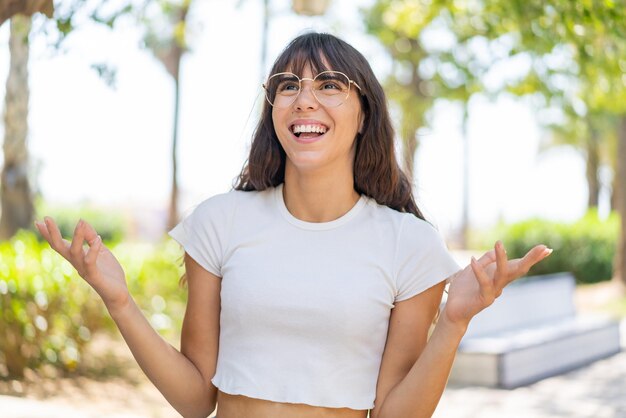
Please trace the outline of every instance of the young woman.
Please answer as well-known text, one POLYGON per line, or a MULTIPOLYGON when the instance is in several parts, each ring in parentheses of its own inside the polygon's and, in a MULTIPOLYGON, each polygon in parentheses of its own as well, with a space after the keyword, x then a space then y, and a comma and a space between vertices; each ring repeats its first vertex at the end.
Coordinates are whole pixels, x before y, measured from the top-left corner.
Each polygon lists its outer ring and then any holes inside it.
POLYGON ((308 33, 293 40, 276 61, 264 86, 267 100, 254 136, 250 154, 235 190, 205 200, 169 234, 184 246, 188 302, 182 332, 180 351, 169 345, 153 330, 127 290, 124 271, 92 227, 80 220, 71 242, 62 239, 52 218, 36 224, 41 233, 99 293, 142 369, 170 403, 185 417, 207 417, 217 405, 219 418, 365 418, 403 418, 431 416, 444 389, 457 348, 471 318, 494 301, 505 286, 552 252, 543 245, 534 246, 522 259, 509 260, 501 243, 460 271, 437 232, 424 219, 413 198, 409 181, 399 168, 394 154, 393 131, 383 90, 364 57, 350 45, 329 34, 308 33), (451 282, 447 302, 430 337, 429 329, 437 313, 446 281, 451 282), (91 248, 83 250, 85 240, 91 248))

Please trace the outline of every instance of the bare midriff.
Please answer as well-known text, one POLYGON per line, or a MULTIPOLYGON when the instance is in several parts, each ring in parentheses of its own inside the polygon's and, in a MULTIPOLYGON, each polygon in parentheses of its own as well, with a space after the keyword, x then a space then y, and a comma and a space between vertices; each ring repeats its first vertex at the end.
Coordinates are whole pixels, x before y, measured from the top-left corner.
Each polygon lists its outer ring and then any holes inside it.
POLYGON ((366 418, 368 410, 357 410, 346 408, 332 408, 312 406, 305 404, 283 403, 264 400, 238 395, 230 395, 218 390, 217 405, 217 418, 292 418, 296 417, 301 418, 366 418))

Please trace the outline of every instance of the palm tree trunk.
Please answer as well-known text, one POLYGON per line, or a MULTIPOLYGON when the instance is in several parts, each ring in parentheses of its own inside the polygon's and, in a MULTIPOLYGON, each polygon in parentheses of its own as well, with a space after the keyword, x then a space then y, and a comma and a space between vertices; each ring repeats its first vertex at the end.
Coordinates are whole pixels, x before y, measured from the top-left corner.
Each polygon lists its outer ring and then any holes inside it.
POLYGON ((610 210, 612 211, 616 211, 618 206, 617 199, 618 182, 617 169, 615 165, 613 168, 613 172, 616 173, 613 177, 611 186, 610 205, 610 210))
MULTIPOLYGON (((417 132, 421 125, 423 119, 423 115, 418 114, 417 108, 413 106, 411 101, 402 103, 402 119, 401 128, 403 147, 403 162, 405 174, 413 184, 418 184, 415 178, 414 167, 415 154, 418 147, 417 132)), ((410 91, 414 93, 415 97, 422 97, 420 89, 421 78, 418 71, 419 67, 417 63, 411 63, 411 72, 412 76, 410 84, 410 91)))
POLYGON ((469 146, 468 129, 469 107, 469 102, 464 102, 463 107, 462 134, 463 148, 463 190, 462 213, 462 217, 460 235, 460 243, 461 248, 468 248, 469 214, 469 177, 470 173, 469 166, 469 146))
POLYGON ((3 146, 4 158, 4 163, 0 177, 0 205, 2 212, 0 218, 0 239, 5 240, 11 237, 21 228, 31 228, 34 216, 33 200, 28 179, 28 152, 26 143, 28 130, 28 114, 29 94, 28 81, 29 35, 31 27, 31 18, 19 15, 11 17, 9 46, 10 50, 10 66, 6 86, 5 109, 4 120, 5 134, 3 146))
MULTIPOLYGON (((415 155, 418 145, 416 134, 417 130, 412 127, 404 127, 402 136, 403 146, 403 163, 405 174, 411 182, 415 182, 414 173, 414 161, 415 155)), ((411 117, 408 115, 404 117, 411 117)))
POLYGON ((19 14, 23 15, 30 16, 37 12, 44 13, 48 18, 52 17, 54 9, 53 0, 2 0, 0 3, 0 25, 2 25, 5 21, 14 16, 19 14))
MULTIPOLYGON (((180 71, 182 58, 186 50, 186 44, 184 40, 174 37, 167 51, 159 58, 166 68, 169 74, 173 77, 175 90, 174 116, 173 120, 172 141, 172 176, 170 200, 169 204, 167 224, 167 231, 175 227, 179 220, 178 209, 178 198, 179 194, 178 181, 178 146, 181 90, 180 85, 180 71)), ((176 25, 182 24, 185 25, 187 16, 191 6, 192 0, 184 0, 180 8, 176 11, 177 15, 175 18, 176 25)), ((156 53, 157 57, 160 54, 156 53)))
POLYGON ((180 108, 180 79, 179 75, 180 63, 182 56, 182 49, 177 55, 177 60, 176 71, 174 76, 175 88, 174 118, 173 122, 172 143, 172 178, 170 200, 168 214, 167 230, 170 230, 175 227, 178 222, 178 197, 179 193, 178 184, 178 131, 180 108))
POLYGON ((586 175, 588 186, 588 209, 597 208, 598 204, 600 188, 599 174, 598 171, 600 162, 599 149, 599 135, 596 129, 590 126, 590 136, 586 143, 587 151, 586 171, 586 175))
POLYGON ((621 217, 621 223, 620 234, 616 259, 614 264, 615 268, 615 272, 614 276, 626 287, 626 114, 620 117, 618 128, 617 163, 617 174, 616 189, 613 193, 617 193, 618 210, 621 217))
POLYGON ((269 0, 263 0, 263 20, 262 25, 261 48, 261 53, 260 78, 260 82, 263 83, 266 77, 267 49, 268 39, 269 25, 270 13, 269 4, 269 0))

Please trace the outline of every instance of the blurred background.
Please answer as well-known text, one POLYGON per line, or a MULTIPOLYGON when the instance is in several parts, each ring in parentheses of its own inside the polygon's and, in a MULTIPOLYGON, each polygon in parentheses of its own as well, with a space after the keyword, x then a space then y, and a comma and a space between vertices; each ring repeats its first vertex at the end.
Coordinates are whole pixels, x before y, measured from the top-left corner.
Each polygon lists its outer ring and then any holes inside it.
POLYGON ((459 256, 483 251, 500 238, 514 257, 541 241, 556 251, 531 274, 571 271, 585 295, 584 307, 625 317, 626 228, 619 213, 626 211, 626 8, 623 0, 525 0, 352 0, 0 0, 0 98, 4 98, 0 136, 3 140, 0 195, 0 392, 28 398, 56 398, 78 386, 99 391, 104 386, 124 399, 126 385, 145 388, 147 403, 164 405, 144 416, 171 416, 172 411, 137 371, 95 294, 33 232, 33 221, 50 214, 68 237, 80 217, 93 224, 124 265, 132 292, 156 328, 176 345, 186 296, 179 286, 181 249, 164 234, 203 199, 230 190, 248 154, 250 139, 264 98, 261 86, 277 54, 297 35, 310 30, 334 33, 364 53, 387 91, 397 135, 397 151, 407 173, 413 178, 418 204, 459 256))

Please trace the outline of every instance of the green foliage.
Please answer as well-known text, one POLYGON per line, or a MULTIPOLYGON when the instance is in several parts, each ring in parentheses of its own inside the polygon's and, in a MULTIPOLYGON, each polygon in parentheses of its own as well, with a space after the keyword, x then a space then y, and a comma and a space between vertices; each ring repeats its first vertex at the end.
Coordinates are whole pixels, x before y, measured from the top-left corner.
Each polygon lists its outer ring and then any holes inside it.
POLYGON ((379 40, 393 60, 393 70, 384 83, 386 94, 399 113, 396 125, 403 143, 403 155, 408 175, 412 174, 414 152, 419 146, 417 132, 429 122, 429 112, 433 107, 437 98, 467 103, 472 95, 484 89, 480 77, 489 65, 483 62, 470 53, 471 47, 469 38, 461 38, 450 30, 453 15, 463 4, 449 0, 378 0, 369 8, 361 11, 368 32, 379 40), (445 42, 432 42, 435 35, 445 42))
MULTIPOLYGON (((412 102, 391 92, 390 99, 399 103, 403 114, 407 112, 422 115, 430 108, 435 97, 467 102, 472 94, 479 92, 494 96, 503 91, 508 91, 518 95, 542 94, 548 107, 566 109, 574 104, 577 111, 573 117, 583 119, 588 110, 593 113, 624 113, 626 100, 626 40, 626 9, 624 1, 578 1, 502 0, 462 2, 443 0, 396 1, 378 0, 363 14, 368 32, 377 37, 390 53, 397 68, 403 69, 410 68, 417 88, 412 88, 400 80, 411 78, 395 71, 387 83, 389 87, 400 86, 415 96, 412 102), (512 58, 521 58, 531 63, 526 74, 489 88, 483 85, 483 78, 499 68, 498 64, 512 58), (433 29, 454 41, 443 47, 434 42, 429 45, 423 35, 433 29), (420 112, 413 111, 420 103, 420 112)), ((570 128, 569 137, 583 148, 586 141, 585 131, 575 129, 569 117, 560 121, 564 127, 570 128)), ((587 117, 586 124, 594 121, 587 117)))
POLYGON ((100 2, 85 0, 64 0, 54 2, 54 13, 49 15, 50 21, 48 26, 43 28, 46 36, 56 48, 60 48, 67 38, 73 33, 79 31, 88 22, 95 22, 112 28, 118 19, 130 14, 133 10, 133 6, 134 0, 121 0, 117 2, 105 1, 100 2))
MULTIPOLYGON (((32 232, 21 230, 12 240, 0 243, 0 377, 21 377, 25 368, 37 369, 44 365, 51 365, 64 372, 79 370, 86 346, 95 332, 112 331, 114 326, 101 300, 85 281, 79 277, 72 265, 51 249, 47 243, 39 241, 32 232)), ((172 239, 155 245, 149 244, 106 244, 118 258, 125 271, 129 288, 134 298, 154 327, 167 338, 174 339, 181 327, 187 292, 177 284, 183 271, 180 261, 183 253, 179 245, 172 239)))
POLYGON ((568 224, 537 219, 533 219, 510 225, 503 225, 498 227, 495 232, 489 233, 490 237, 497 235, 503 242, 510 258, 517 258, 523 256, 530 248, 539 243, 544 243, 555 251, 549 257, 533 267, 532 274, 547 274, 566 271, 572 272, 578 283, 593 283, 611 279, 613 272, 613 259, 616 251, 619 225, 619 218, 617 214, 612 214, 608 219, 603 221, 599 219, 595 210, 590 210, 584 217, 574 223, 568 224))
POLYGON ((177 336, 178 332, 181 328, 187 294, 186 289, 179 285, 179 279, 183 273, 182 260, 183 251, 178 243, 171 239, 167 240, 156 245, 150 244, 119 244, 112 250, 124 268, 130 293, 150 321, 154 328, 166 336, 171 337, 177 336))
POLYGON ((88 285, 78 278, 70 264, 56 255, 48 245, 38 242, 33 233, 22 230, 10 240, 0 243, 0 367, 0 376, 21 376, 26 367, 35 369, 46 363, 67 371, 75 370, 80 362, 83 349, 93 332, 105 326, 103 307, 94 296, 88 285))
POLYGON ((75 227, 79 219, 83 219, 93 226, 102 238, 104 242, 113 243, 118 242, 128 233, 128 222, 123 212, 100 209, 87 205, 82 205, 73 207, 63 206, 53 206, 42 203, 37 205, 38 220, 43 220, 43 216, 49 216, 55 220, 64 238, 69 239, 73 236, 75 227))
MULTIPOLYGON (((402 80, 412 80, 406 86, 407 98, 390 90, 389 98, 398 104, 402 113, 400 127, 409 134, 423 123, 425 111, 439 98, 467 102, 476 92, 494 97, 506 91, 519 95, 533 95, 533 99, 543 101, 537 108, 546 107, 542 122, 552 133, 552 143, 559 144, 565 142, 581 150, 588 160, 588 184, 597 184, 598 166, 611 165, 615 174, 615 193, 626 189, 626 180, 619 165, 624 159, 615 156, 626 139, 619 135, 620 123, 626 113, 626 0, 556 0, 548 2, 541 0, 480 0, 467 2, 448 0, 377 0, 364 14, 367 31, 377 37, 390 53, 394 61, 394 69, 387 86, 402 85, 402 80), (521 64, 517 75, 504 75, 501 64, 514 63, 516 59, 521 64), (426 35, 441 34, 439 43, 426 35)), ((609 269, 588 272, 595 276, 607 275, 609 269)), ((575 256, 585 256, 585 248, 575 247, 575 256)), ((603 261, 599 265, 607 266, 611 264, 603 261)))

